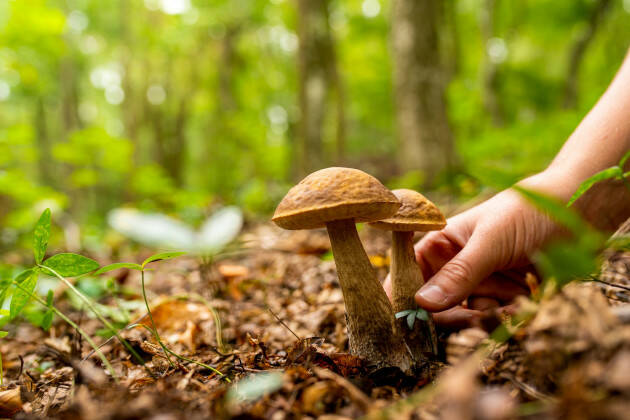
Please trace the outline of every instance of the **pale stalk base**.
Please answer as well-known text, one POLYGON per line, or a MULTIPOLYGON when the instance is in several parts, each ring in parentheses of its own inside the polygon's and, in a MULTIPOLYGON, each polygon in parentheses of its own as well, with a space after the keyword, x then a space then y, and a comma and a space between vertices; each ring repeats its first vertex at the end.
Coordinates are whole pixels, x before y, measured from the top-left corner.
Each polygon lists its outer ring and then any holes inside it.
MULTIPOLYGON (((392 304, 394 313, 410 309, 416 309, 417 305, 414 298, 415 294, 424 283, 422 272, 416 261, 413 243, 413 232, 392 232, 392 260, 391 264, 392 304)), ((398 319, 399 326, 402 330, 406 341, 416 362, 426 359, 429 354, 437 355, 438 351, 437 342, 437 336, 432 318, 429 313, 429 321, 416 319, 413 330, 409 330, 405 317, 398 319)))

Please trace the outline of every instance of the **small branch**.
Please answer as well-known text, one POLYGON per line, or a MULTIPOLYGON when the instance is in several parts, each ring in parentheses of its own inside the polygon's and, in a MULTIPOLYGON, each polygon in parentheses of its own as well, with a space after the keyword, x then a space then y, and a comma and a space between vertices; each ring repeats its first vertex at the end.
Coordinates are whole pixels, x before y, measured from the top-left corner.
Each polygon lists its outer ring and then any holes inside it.
POLYGON ((608 286, 618 288, 623 290, 630 291, 630 287, 602 280, 595 277, 590 277, 590 280, 595 282, 604 284, 608 286))
POLYGON ((282 321, 282 319, 280 319, 278 315, 273 312, 269 306, 268 308, 269 312, 277 319, 279 323, 283 326, 290 332, 300 341, 302 341, 302 340, 294 331, 289 328, 287 324, 282 321))

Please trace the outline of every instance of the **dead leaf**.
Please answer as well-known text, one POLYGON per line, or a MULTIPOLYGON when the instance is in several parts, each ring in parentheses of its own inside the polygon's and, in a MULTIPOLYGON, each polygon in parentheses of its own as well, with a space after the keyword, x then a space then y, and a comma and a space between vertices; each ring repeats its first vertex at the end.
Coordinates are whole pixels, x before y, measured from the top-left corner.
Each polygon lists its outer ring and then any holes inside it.
POLYGON ((20 393, 20 389, 21 388, 17 387, 9 390, 0 391, 0 417, 11 417, 21 410, 23 405, 20 393))

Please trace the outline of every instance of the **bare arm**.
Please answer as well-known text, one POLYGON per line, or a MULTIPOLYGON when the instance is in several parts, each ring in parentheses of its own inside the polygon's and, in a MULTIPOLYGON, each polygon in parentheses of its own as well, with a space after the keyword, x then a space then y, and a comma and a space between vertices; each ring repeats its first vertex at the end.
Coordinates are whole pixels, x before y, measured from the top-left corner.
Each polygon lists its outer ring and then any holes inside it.
MULTIPOLYGON (((563 201, 568 201, 581 182, 596 173, 608 167, 615 165, 630 148, 630 49, 619 71, 605 93, 572 134, 549 166, 544 172, 524 181, 523 184, 547 193, 556 197, 563 201)), ((612 230, 628 216, 628 196, 621 183, 612 181, 600 184, 576 203, 576 207, 592 222, 601 228, 612 230)))
MULTIPOLYGON (((528 203, 515 191, 508 189, 479 205, 451 218, 444 230, 426 235, 416 246, 417 258, 428 281, 416 295, 417 304, 431 311, 443 311, 456 305, 468 298, 468 309, 458 308, 436 314, 436 321, 446 323, 470 322, 488 307, 489 297, 495 306, 508 304, 513 294, 528 293, 520 279, 528 269, 530 256, 558 233, 558 227, 547 217, 528 203)), ((555 197, 566 202, 584 180, 599 171, 616 164, 630 147, 630 50, 621 68, 608 89, 566 142, 556 157, 546 170, 522 181, 520 185, 555 197)), ((608 182, 597 186, 577 201, 576 206, 588 219, 599 227, 612 230, 630 215, 630 195, 619 182, 608 182)))

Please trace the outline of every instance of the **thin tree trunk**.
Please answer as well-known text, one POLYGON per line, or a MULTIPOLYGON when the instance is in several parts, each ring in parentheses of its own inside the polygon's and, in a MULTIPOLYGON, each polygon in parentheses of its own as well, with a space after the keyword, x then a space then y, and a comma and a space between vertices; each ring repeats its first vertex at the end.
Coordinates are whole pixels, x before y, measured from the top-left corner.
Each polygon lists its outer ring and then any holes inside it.
POLYGON ((38 166, 40 183, 50 186, 55 186, 54 169, 52 163, 53 161, 51 157, 52 148, 48 130, 46 108, 42 97, 38 97, 35 104, 36 108, 34 125, 36 130, 36 137, 38 153, 38 166))
POLYGON ((81 127, 80 119, 78 113, 78 91, 76 71, 75 65, 70 56, 64 56, 60 62, 60 77, 61 99, 61 109, 63 128, 66 135, 75 130, 81 127))
POLYGON ((563 106, 566 108, 576 108, 578 100, 578 85, 579 73, 585 52, 595 35, 609 8, 610 10, 611 0, 597 0, 588 18, 587 26, 581 33, 572 45, 569 55, 566 80, 564 88, 563 106))
POLYGON ((439 173, 449 169, 454 164, 453 138, 448 120, 445 93, 446 79, 444 70, 440 62, 438 31, 439 12, 437 3, 431 0, 395 0, 393 4, 393 16, 392 33, 394 65, 394 85, 397 114, 398 136, 400 140, 400 166, 404 171, 419 170, 425 175, 425 184, 430 185, 439 173))
MULTIPOLYGON (((324 153, 323 140, 323 131, 326 114, 326 107, 331 87, 336 86, 338 106, 337 111, 337 118, 343 120, 343 111, 341 102, 343 95, 340 79, 337 73, 335 57, 329 22, 329 0, 298 0, 299 53, 298 58, 299 82, 299 101, 301 113, 297 159, 298 173, 302 176, 324 166, 326 161, 324 153)), ((337 128, 337 141, 338 155, 343 153, 344 130, 342 121, 337 128)))
POLYGON ((460 46, 457 22, 456 4, 457 0, 449 0, 442 3, 445 31, 446 35, 442 43, 445 53, 446 51, 444 67, 446 69, 448 76, 447 80, 451 80, 456 76, 460 69, 460 59, 461 50, 460 46))
POLYGON ((234 77, 233 75, 236 62, 238 58, 235 49, 235 44, 240 32, 240 27, 235 25, 228 28, 223 37, 221 43, 221 47, 220 64, 218 68, 219 94, 219 115, 236 109, 237 105, 234 93, 233 82, 234 77))
POLYGON ((497 6, 496 0, 486 0, 480 10, 480 25, 484 48, 483 77, 483 100, 484 106, 490 115, 494 126, 501 126, 504 122, 504 117, 498 90, 499 86, 499 63, 491 55, 489 51, 489 44, 491 40, 495 35, 494 25, 497 6))

